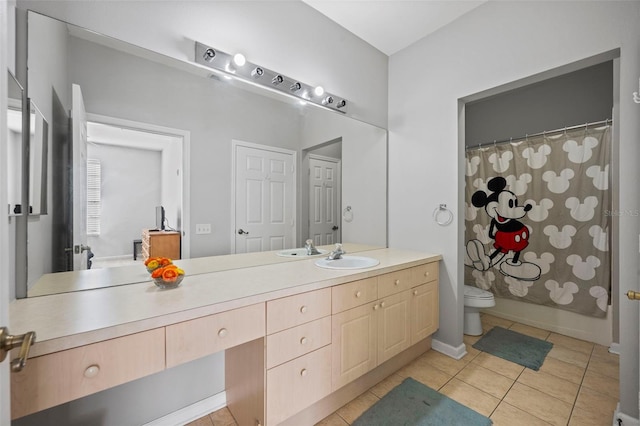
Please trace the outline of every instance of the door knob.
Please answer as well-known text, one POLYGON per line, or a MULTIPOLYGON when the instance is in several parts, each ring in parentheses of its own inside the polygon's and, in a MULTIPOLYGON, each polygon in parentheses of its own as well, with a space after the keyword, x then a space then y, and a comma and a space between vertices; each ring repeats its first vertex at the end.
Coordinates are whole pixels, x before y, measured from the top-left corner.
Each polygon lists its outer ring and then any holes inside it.
POLYGON ((74 248, 74 252, 75 254, 79 254, 85 251, 90 251, 91 249, 91 247, 90 246, 86 246, 82 244, 78 245, 75 245, 74 248))
POLYGON ((640 300, 640 292, 637 292, 629 290, 626 294, 627 298, 631 300, 640 300))
POLYGON ((335 224, 332 228, 333 231, 335 231, 339 229, 340 228, 336 225, 335 224))
POLYGON ((0 362, 4 360, 8 352, 15 348, 20 347, 19 357, 11 361, 11 370, 14 372, 18 372, 22 370, 26 364, 30 347, 35 342, 35 332, 31 331, 21 335, 10 335, 7 327, 0 327, 0 362))
POLYGON ((245 234, 248 235, 249 233, 248 231, 244 231, 244 230, 240 228, 237 232, 239 235, 245 234))

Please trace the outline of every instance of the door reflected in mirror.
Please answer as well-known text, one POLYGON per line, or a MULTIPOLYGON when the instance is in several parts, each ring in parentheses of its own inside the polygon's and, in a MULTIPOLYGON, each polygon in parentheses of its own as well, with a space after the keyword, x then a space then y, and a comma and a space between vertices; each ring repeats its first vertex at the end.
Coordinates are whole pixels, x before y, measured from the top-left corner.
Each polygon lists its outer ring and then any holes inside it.
POLYGON ((9 215, 18 215, 22 214, 22 166, 23 136, 23 89, 11 72, 8 72, 8 92, 7 125, 8 129, 7 142, 7 155, 8 155, 7 168, 8 211, 9 215))

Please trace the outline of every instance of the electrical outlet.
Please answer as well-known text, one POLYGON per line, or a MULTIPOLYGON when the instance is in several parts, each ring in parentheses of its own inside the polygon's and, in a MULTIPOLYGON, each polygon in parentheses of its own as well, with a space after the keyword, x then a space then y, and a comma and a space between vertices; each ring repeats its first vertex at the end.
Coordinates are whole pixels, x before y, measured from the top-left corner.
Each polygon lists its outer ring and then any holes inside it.
POLYGON ((196 224, 196 234, 210 234, 212 231, 211 224, 196 224))

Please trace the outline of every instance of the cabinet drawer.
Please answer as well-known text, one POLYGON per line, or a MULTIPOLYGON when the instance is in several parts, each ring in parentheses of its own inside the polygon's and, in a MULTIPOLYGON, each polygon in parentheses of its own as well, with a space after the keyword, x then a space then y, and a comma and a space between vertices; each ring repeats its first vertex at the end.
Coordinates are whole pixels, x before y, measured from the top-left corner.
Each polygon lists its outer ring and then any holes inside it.
POLYGON ((411 268, 411 276, 412 286, 415 286, 432 281, 438 280, 438 262, 433 262, 427 264, 418 266, 411 268))
POLYGON ((11 417, 16 418, 113 387, 163 370, 165 366, 164 357, 164 328, 152 330, 29 359, 26 368, 20 372, 11 374, 11 417))
POLYGON ((377 299, 377 277, 370 278, 332 287, 332 314, 334 314, 368 303, 377 299))
POLYGON ((285 330, 267 337, 267 368, 271 368, 327 345, 331 343, 331 317, 327 316, 318 320, 292 328, 285 330))
POLYGON ((397 293, 411 288, 411 269, 404 269, 402 270, 382 275, 378 277, 378 298, 383 298, 389 295, 397 293))
POLYGON ((267 425, 276 425, 331 393, 331 345, 322 348, 267 371, 267 425))
POLYGON ((267 302, 267 334, 272 334, 282 330, 315 320, 331 314, 331 289, 327 288, 267 302))
POLYGON ((183 363, 265 336, 265 305, 261 303, 172 325, 166 327, 166 356, 167 368, 183 363))

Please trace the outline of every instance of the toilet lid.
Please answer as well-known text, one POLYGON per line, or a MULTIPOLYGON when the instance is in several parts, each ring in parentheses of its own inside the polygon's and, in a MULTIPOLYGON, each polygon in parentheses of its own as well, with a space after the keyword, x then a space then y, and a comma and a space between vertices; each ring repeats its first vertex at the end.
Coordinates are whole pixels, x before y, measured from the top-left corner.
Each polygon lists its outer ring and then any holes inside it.
POLYGON ((493 299, 494 295, 489 292, 473 286, 465 285, 464 293, 464 297, 468 298, 483 299, 493 299))

